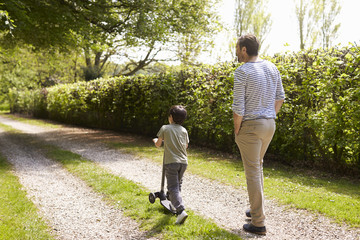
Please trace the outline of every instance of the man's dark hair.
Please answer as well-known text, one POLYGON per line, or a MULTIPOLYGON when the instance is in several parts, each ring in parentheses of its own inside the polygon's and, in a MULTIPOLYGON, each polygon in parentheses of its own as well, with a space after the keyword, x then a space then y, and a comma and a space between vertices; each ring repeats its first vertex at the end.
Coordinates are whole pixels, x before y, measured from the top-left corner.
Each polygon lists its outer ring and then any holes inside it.
POLYGON ((259 46, 260 45, 255 35, 251 34, 246 34, 248 35, 244 35, 239 38, 237 43, 239 46, 241 50, 242 47, 246 47, 247 53, 250 56, 258 56, 259 46))
POLYGON ((175 105, 171 107, 169 111, 169 115, 171 115, 173 119, 173 121, 177 124, 181 125, 184 121, 187 115, 187 111, 186 110, 183 106, 179 105, 175 105))

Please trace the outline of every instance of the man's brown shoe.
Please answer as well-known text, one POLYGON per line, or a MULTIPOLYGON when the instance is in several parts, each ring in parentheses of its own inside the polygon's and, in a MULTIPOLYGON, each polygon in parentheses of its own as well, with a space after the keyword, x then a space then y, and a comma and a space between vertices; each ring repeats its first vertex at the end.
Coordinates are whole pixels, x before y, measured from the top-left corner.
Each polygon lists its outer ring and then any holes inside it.
POLYGON ((257 234, 262 235, 266 235, 266 229, 265 225, 264 227, 257 227, 251 224, 251 223, 249 224, 245 224, 243 225, 243 229, 248 232, 257 234))

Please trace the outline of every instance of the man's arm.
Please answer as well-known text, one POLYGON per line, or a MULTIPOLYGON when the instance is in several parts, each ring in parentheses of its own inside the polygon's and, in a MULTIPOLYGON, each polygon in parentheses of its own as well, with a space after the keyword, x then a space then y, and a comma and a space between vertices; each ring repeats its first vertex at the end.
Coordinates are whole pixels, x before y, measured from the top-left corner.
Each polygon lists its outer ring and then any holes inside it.
POLYGON ((275 108, 276 116, 280 110, 281 107, 284 101, 284 99, 280 100, 276 100, 275 103, 275 108))
POLYGON ((243 117, 244 116, 240 116, 234 112, 233 113, 234 127, 234 131, 235 135, 239 135, 238 134, 240 130, 243 117))

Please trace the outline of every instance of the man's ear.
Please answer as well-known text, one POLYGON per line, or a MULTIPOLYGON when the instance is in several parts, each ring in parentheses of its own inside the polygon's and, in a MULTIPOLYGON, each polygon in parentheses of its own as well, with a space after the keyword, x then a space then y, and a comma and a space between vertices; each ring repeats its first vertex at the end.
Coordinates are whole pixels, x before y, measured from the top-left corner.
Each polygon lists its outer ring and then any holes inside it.
POLYGON ((245 46, 244 45, 241 49, 241 52, 246 53, 247 53, 247 50, 245 46))

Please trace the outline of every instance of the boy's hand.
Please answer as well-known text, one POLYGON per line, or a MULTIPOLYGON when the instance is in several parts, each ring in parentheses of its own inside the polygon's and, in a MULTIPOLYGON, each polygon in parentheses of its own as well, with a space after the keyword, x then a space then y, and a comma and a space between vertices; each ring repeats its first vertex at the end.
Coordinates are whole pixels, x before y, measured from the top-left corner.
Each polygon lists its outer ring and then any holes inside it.
POLYGON ((163 140, 160 136, 159 138, 154 138, 153 141, 156 147, 161 147, 163 140))

